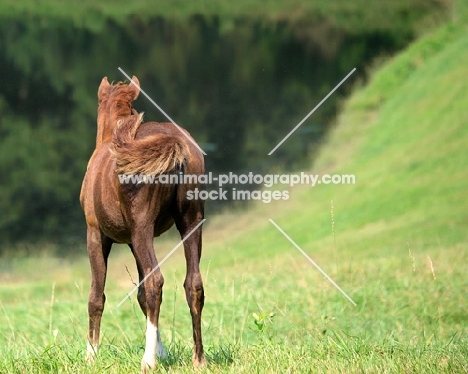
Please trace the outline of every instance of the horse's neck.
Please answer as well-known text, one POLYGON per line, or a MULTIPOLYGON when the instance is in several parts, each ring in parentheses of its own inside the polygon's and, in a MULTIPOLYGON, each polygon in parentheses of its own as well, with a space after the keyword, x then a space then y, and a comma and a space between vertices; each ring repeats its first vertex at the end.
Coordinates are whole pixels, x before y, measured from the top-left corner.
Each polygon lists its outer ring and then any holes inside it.
POLYGON ((111 141, 113 135, 113 131, 107 123, 100 123, 102 124, 98 124, 98 129, 96 139, 96 148, 107 142, 111 141))

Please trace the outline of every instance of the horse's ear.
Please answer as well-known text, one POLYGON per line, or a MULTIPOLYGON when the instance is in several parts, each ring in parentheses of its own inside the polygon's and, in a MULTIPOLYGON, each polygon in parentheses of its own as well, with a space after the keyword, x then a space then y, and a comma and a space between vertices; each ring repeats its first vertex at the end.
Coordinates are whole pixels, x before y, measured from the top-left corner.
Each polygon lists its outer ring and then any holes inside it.
POLYGON ((107 94, 108 87, 110 86, 110 85, 106 76, 102 80, 98 89, 98 100, 101 101, 104 99, 105 94, 107 94))
POLYGON ((132 82, 130 83, 130 87, 132 88, 134 95, 133 100, 136 100, 140 92, 140 84, 138 78, 135 76, 132 77, 132 82))

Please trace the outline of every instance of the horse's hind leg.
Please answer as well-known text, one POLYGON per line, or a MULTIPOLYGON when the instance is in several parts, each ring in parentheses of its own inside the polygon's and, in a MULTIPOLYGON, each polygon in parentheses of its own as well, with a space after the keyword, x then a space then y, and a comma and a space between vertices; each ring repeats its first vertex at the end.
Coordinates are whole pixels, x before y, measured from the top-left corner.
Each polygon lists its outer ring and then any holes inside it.
POLYGON ((88 303, 89 324, 87 350, 87 361, 93 361, 99 345, 101 319, 105 302, 105 296, 104 292, 107 268, 107 261, 112 245, 112 241, 101 233, 100 230, 88 227, 87 234, 87 247, 91 270, 92 279, 88 303))
MULTIPOLYGON (((146 318, 147 314, 146 295, 145 291, 144 282, 142 282, 144 278, 143 270, 142 269, 137 260, 136 262, 137 270, 138 270, 139 282, 137 297, 140 307, 146 318)), ((136 260, 135 251, 134 253, 133 245, 129 243, 129 246, 136 260)))
MULTIPOLYGON (((201 316, 204 303, 204 289, 199 267, 202 247, 202 230, 200 226, 184 243, 184 247, 187 270, 184 286, 187 302, 190 310, 192 321, 194 348, 192 362, 195 367, 202 367, 206 365, 202 341, 201 326, 201 316)), ((185 224, 181 221, 177 226, 183 240, 199 221, 193 221, 192 224, 185 224)))
POLYGON ((141 307, 146 316, 147 321, 146 330, 146 341, 145 350, 141 364, 142 371, 145 372, 149 369, 155 369, 156 365, 156 356, 166 358, 167 354, 161 342, 158 326, 160 307, 162 300, 162 288, 164 283, 164 279, 160 271, 155 255, 152 241, 153 237, 153 232, 146 234, 140 230, 135 230, 132 239, 132 250, 136 260, 139 273, 140 282, 144 282, 140 285, 138 299, 141 307))

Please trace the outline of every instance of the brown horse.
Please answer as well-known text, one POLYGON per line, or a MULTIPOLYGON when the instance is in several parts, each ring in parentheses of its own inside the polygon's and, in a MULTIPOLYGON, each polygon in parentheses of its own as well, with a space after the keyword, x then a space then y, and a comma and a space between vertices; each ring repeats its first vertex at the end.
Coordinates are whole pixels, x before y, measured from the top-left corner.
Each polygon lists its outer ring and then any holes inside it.
MULTIPOLYGON (((134 77, 129 85, 123 83, 109 84, 106 76, 101 82, 98 91, 98 110, 96 148, 90 159, 81 189, 80 200, 87 222, 87 246, 91 269, 92 279, 88 305, 89 320, 88 343, 88 359, 93 360, 99 346, 100 326, 105 300, 104 292, 108 257, 113 243, 127 243, 135 258, 140 281, 137 299, 146 319, 146 344, 141 366, 143 372, 156 367, 156 356, 163 357, 167 355, 160 339, 158 323, 164 279, 159 269, 153 246, 153 238, 162 234, 175 224, 183 239, 203 220, 204 214, 203 200, 187 200, 187 191, 203 187, 195 182, 191 184, 172 184, 120 183, 118 174, 142 174, 155 175, 177 173, 199 175, 204 173, 204 161, 202 153, 193 142, 171 123, 142 122, 142 117, 131 107, 140 92, 138 79, 134 77)), ((183 242, 187 269, 184 287, 192 319, 194 350, 192 359, 194 366, 205 366, 201 332, 201 315, 204 302, 204 290, 199 267, 202 247, 201 225, 183 242)))

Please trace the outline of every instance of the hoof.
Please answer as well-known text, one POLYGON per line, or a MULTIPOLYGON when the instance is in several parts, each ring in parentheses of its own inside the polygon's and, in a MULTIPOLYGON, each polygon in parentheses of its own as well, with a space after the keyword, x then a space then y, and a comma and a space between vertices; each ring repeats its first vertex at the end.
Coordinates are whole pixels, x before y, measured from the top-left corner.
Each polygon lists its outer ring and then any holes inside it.
POLYGON ((203 354, 201 357, 202 358, 198 358, 194 355, 192 358, 192 363, 194 368, 197 368, 202 369, 206 367, 207 366, 207 362, 203 354))
POLYGON ((141 363, 141 373, 144 374, 150 373, 156 369, 156 362, 150 363, 146 362, 146 361, 144 358, 141 363))

